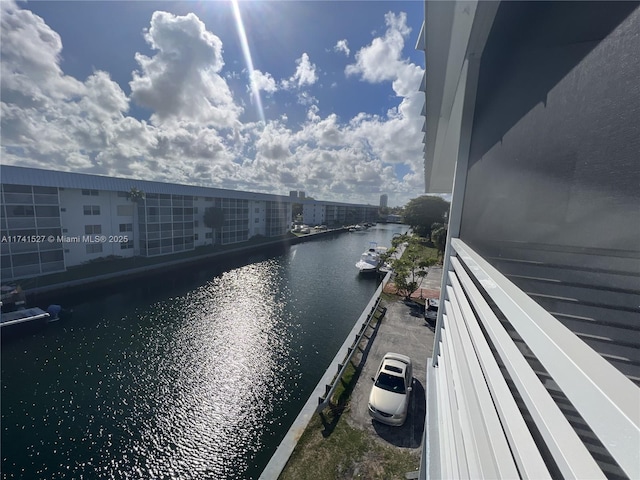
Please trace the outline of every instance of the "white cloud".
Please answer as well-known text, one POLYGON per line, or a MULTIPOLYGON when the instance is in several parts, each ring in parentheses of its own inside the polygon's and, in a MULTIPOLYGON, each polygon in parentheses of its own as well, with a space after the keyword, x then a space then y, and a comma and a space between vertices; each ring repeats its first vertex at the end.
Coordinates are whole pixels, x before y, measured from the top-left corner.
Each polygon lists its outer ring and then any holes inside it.
POLYGON ((314 96, 310 95, 308 92, 304 91, 298 93, 297 98, 297 103, 301 105, 307 106, 310 105, 314 105, 318 103, 318 99, 314 96))
POLYGON ((347 76, 358 75, 364 80, 372 83, 376 83, 395 79, 398 74, 398 70, 404 68, 408 65, 408 61, 401 58, 405 37, 412 31, 406 24, 406 15, 403 11, 398 15, 390 12, 385 15, 385 21, 387 28, 384 37, 376 37, 370 45, 359 50, 355 55, 356 63, 347 66, 345 72, 347 76))
POLYGON ((306 85, 313 85, 318 79, 316 72, 316 65, 310 62, 309 57, 307 53, 303 53, 300 59, 296 60, 297 66, 296 72, 294 78, 297 82, 299 87, 306 85))
MULTIPOLYGON (((317 198, 353 202, 376 202, 380 192, 388 192, 401 201, 422 192, 422 94, 417 90, 423 70, 401 57, 407 32, 405 16, 387 14, 387 32, 357 52, 351 74, 365 81, 389 82, 398 98, 398 104, 384 115, 360 114, 350 119, 320 112, 317 99, 301 88, 317 82, 316 69, 305 52, 297 61, 296 73, 287 80, 308 113, 300 125, 291 124, 289 112, 278 112, 278 119, 260 123, 240 123, 240 109, 223 77, 222 42, 193 14, 180 17, 156 11, 145 37, 155 51, 152 57, 136 55, 141 70, 133 74, 129 98, 107 72, 97 71, 82 82, 64 74, 59 64, 63 46, 59 35, 28 10, 21 10, 12 3, 2 0, 1 58, 2 71, 1 118, 3 163, 172 182, 280 193, 293 189, 304 189, 317 198), (132 101, 153 111, 149 121, 129 116, 132 101), (395 165, 408 165, 411 170, 404 178, 396 178, 395 165), (383 70, 385 61, 394 65, 394 72, 383 70)), ((279 85, 271 75, 256 70, 251 79, 262 92, 274 93, 279 85)))
POLYGON ((383 36, 374 38, 370 45, 364 47, 355 54, 356 62, 346 67, 345 72, 346 76, 359 76, 361 80, 373 83, 392 82, 392 87, 397 96, 402 98, 398 107, 387 111, 386 120, 363 116, 354 118, 351 122, 353 129, 362 138, 366 138, 372 150, 379 153, 381 159, 388 164, 408 164, 416 175, 405 178, 412 188, 423 188, 422 170, 423 166, 422 143, 423 134, 421 130, 424 119, 420 116, 424 97, 418 90, 424 69, 402 58, 405 40, 411 30, 406 24, 406 14, 402 12, 397 15, 390 12, 385 15, 386 31, 383 36))
POLYGON ((348 46, 348 43, 346 39, 341 39, 343 40, 339 40, 333 48, 334 52, 340 52, 344 53, 347 57, 350 55, 350 50, 348 46))
POLYGON ((226 82, 219 74, 224 64, 222 53, 222 42, 218 37, 206 30, 204 23, 194 14, 190 13, 185 16, 176 16, 168 12, 156 11, 152 16, 151 25, 145 33, 146 42, 157 52, 152 58, 138 53, 135 57, 140 66, 140 71, 133 72, 133 79, 130 83, 132 99, 140 105, 153 110, 152 122, 156 123, 186 119, 208 123, 221 127, 228 127, 235 123, 242 109, 234 103, 231 92, 226 82))
POLYGON ((277 86, 275 81, 271 74, 267 73, 263 73, 259 70, 253 70, 250 76, 250 80, 255 87, 259 91, 264 91, 268 93, 272 93, 277 91, 277 86))
POLYGON ((27 10, 20 9, 13 2, 4 1, 0 3, 0 31, 1 37, 0 46, 2 54, 2 71, 0 76, 3 101, 27 107, 41 106, 55 99, 71 98, 84 92, 82 83, 73 78, 64 74, 59 66, 60 54, 62 50, 62 42, 60 36, 44 23, 42 18, 27 10))
POLYGON ((314 85, 318 79, 316 71, 316 65, 311 63, 307 53, 303 53, 301 57, 296 60, 297 68, 293 76, 288 79, 282 80, 281 84, 284 89, 290 89, 295 87, 300 88, 306 85, 314 85))

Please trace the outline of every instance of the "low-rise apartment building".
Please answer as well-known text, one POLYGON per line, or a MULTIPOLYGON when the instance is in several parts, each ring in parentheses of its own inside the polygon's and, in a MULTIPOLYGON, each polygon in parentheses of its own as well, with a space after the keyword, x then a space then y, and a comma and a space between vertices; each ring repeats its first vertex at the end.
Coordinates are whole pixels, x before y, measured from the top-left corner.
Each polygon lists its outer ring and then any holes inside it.
POLYGON ((363 222, 373 222, 377 221, 379 207, 370 205, 362 205, 313 200, 303 202, 303 222, 308 225, 314 226, 319 225, 327 225, 331 227, 348 225, 363 222))
POLYGON ((2 165, 0 169, 2 204, 0 211, 0 274, 3 282, 33 276, 62 271, 70 267, 103 257, 129 257, 137 255, 148 257, 182 252, 213 243, 227 245, 246 241, 255 236, 274 237, 284 235, 288 230, 291 218, 291 198, 284 196, 93 175, 2 165), (224 225, 213 230, 205 225, 203 215, 209 206, 221 209, 224 215, 224 225), (132 190, 140 192, 139 196, 132 194, 132 190))

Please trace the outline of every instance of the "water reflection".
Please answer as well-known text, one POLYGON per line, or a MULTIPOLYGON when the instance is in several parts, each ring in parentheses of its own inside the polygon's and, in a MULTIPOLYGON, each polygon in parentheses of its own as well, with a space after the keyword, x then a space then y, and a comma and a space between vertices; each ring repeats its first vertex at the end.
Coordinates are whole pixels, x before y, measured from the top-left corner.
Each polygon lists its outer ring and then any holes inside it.
MULTIPOLYGON (((140 427, 140 434, 132 446, 135 453, 133 468, 144 477, 171 475, 180 478, 245 478, 247 460, 262 447, 255 439, 260 438, 263 425, 269 421, 274 400, 286 402, 294 376, 280 366, 292 364, 288 356, 291 328, 280 314, 284 308, 282 299, 270 288, 278 278, 279 265, 272 260, 228 272, 169 305, 159 305, 150 323, 152 330, 145 337, 153 342, 147 346, 148 358, 140 359, 147 367, 144 376, 135 378, 131 384, 131 398, 144 398, 146 403, 138 406, 136 416, 147 419, 140 427), (178 311, 182 318, 181 327, 167 338, 164 318, 175 318, 178 311), (150 382, 155 387, 149 391, 150 382)), ((126 472, 132 459, 121 458, 121 466, 110 465, 117 471, 126 472)))
POLYGON ((214 277, 207 269, 156 281, 147 281, 112 294, 77 298, 72 319, 52 324, 39 333, 2 346, 2 478, 166 478, 241 479, 257 477, 374 291, 375 281, 358 281, 354 263, 369 239, 387 245, 394 230, 370 232, 371 238, 346 236, 299 245, 284 254, 233 268, 214 277))

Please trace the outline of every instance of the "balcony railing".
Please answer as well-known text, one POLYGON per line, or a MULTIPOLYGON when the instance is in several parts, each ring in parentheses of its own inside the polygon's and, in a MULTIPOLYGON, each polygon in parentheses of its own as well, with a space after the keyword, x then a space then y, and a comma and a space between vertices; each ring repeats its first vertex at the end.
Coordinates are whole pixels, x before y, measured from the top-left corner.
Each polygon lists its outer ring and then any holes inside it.
POLYGON ((428 415, 421 478, 595 478, 618 477, 640 478, 640 390, 634 383, 503 275, 460 239, 452 239, 443 297, 443 307, 436 328, 433 368, 428 369, 428 415))

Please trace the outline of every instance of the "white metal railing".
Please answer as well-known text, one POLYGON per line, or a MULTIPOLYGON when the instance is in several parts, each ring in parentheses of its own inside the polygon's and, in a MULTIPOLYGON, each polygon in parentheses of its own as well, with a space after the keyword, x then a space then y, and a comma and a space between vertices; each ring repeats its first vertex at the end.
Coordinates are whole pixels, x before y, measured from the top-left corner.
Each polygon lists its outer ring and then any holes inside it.
POLYGON ((441 302, 443 306, 436 328, 436 342, 434 346, 435 384, 433 401, 438 403, 437 435, 430 435, 430 442, 439 441, 439 449, 425 449, 440 453, 429 461, 440 465, 439 477, 448 478, 548 478, 555 474, 568 478, 605 478, 605 474, 527 360, 524 353, 537 359, 623 472, 631 478, 640 478, 640 389, 620 372, 494 268, 460 239, 452 239, 441 302), (493 303, 524 342, 525 348, 515 342, 488 302, 493 303), (518 405, 520 401, 526 409, 534 425, 532 433, 518 405), (509 386, 501 365, 512 382, 509 386))

